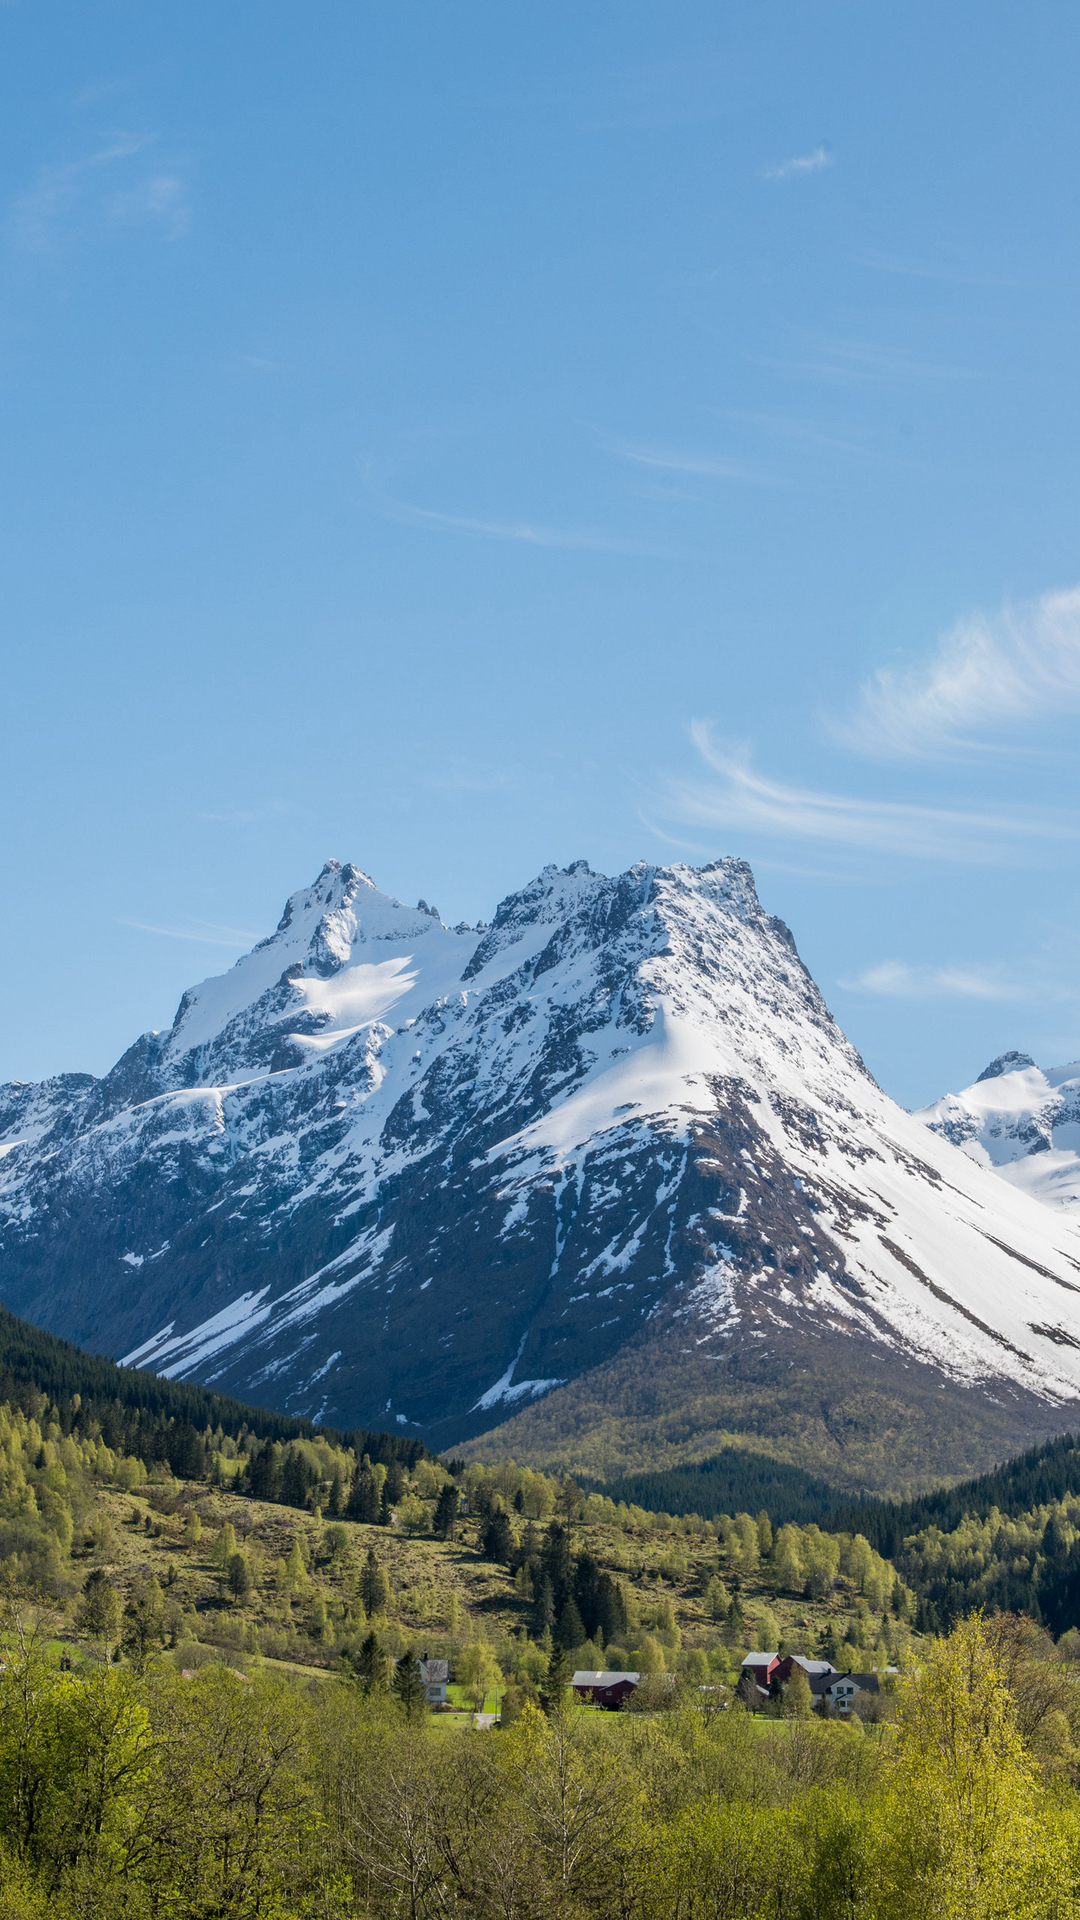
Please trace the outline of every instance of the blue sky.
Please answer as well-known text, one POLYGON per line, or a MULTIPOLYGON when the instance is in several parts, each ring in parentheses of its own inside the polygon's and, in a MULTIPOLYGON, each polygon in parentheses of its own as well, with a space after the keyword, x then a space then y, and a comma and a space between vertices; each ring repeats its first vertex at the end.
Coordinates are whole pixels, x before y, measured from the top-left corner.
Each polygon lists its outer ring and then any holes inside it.
POLYGON ((872 1072, 907 1105, 968 1082, 995 1052, 1020 1046, 1047 1065, 1079 1055, 1077 732, 1080 708, 1077 12, 1060 5, 680 4, 320 4, 10 0, 0 8, 0 377, 4 835, 0 1079, 105 1068, 143 1028, 168 1024, 183 986, 229 964, 330 854, 359 863, 388 891, 473 921, 544 865, 745 856, 872 1072))

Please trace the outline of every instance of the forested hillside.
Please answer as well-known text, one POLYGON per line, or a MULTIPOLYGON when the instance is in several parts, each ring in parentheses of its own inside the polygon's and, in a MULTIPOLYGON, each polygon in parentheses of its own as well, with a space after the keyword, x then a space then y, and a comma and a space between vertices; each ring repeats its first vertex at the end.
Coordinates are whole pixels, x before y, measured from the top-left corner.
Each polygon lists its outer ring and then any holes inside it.
MULTIPOLYGON (((107 1431, 109 1445, 151 1460, 167 1460, 179 1472, 189 1461, 174 1456, 190 1445, 193 1431, 251 1434, 273 1441, 313 1437, 318 1430, 310 1421, 251 1406, 193 1384, 168 1379, 140 1368, 122 1367, 107 1357, 91 1354, 32 1325, 0 1306, 0 1400, 23 1406, 42 1394, 54 1405, 64 1430, 87 1430, 95 1421, 107 1431)), ((386 1433, 358 1430, 350 1440, 377 1459, 402 1459, 410 1464, 427 1453, 421 1442, 386 1433)))
POLYGON ((852 1508, 850 1496, 820 1477, 758 1452, 732 1447, 692 1464, 662 1471, 627 1474, 606 1483, 584 1481, 585 1485, 599 1487, 613 1499, 636 1503, 646 1509, 680 1515, 695 1513, 709 1516, 725 1512, 768 1510, 772 1523, 820 1521, 833 1510, 852 1508))

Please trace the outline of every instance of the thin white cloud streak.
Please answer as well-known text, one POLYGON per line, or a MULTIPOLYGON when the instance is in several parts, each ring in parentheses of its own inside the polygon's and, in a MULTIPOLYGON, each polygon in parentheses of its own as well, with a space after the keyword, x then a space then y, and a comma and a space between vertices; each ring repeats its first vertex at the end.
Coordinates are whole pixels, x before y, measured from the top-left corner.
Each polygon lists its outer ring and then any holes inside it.
POLYGON ((731 416, 791 441, 802 442, 866 459, 880 460, 881 456, 877 450, 823 431, 819 428, 795 417, 733 411, 731 416))
POLYGON ((932 266, 894 256, 875 254, 854 255, 855 263, 871 270, 892 275, 955 285, 991 288, 1030 288, 1037 284, 1033 281, 973 274, 951 269, 932 266))
POLYGON ((872 342, 824 338, 807 340, 804 351, 805 357, 788 359, 751 355, 762 366, 785 373, 807 374, 830 383, 854 385, 874 383, 889 385, 910 381, 934 381, 971 378, 966 368, 921 361, 902 350, 872 342))
POLYGON ((201 811, 197 817, 205 823, 235 826, 244 826, 289 813, 292 809, 290 803, 275 801, 250 809, 237 809, 223 812, 201 811))
POLYGON ((936 757, 987 747, 986 733, 1000 737, 1002 729, 1080 709, 1080 586, 1052 592, 992 616, 976 614, 944 634, 932 659, 905 672, 882 668, 863 686, 852 715, 830 729, 843 743, 864 753, 893 757, 936 757))
POLYGON ((505 541, 518 542, 542 548, 556 548, 659 557, 665 555, 668 550, 643 543, 631 537, 610 535, 591 529, 578 530, 547 527, 525 522, 504 523, 420 508, 407 503, 383 500, 379 508, 390 517, 404 523, 505 541))
POLYGON ((663 471, 705 477, 712 477, 757 485, 770 484, 768 477, 759 468, 738 459, 616 442, 612 449, 619 457, 631 462, 663 471))
POLYGON ((796 156, 766 171, 764 178, 771 181, 782 181, 789 178, 808 174, 829 168, 834 164, 833 158, 824 144, 820 144, 812 153, 801 156, 796 156))
POLYGON ((1031 996, 1027 989, 1005 981, 976 966, 931 967, 911 965, 900 960, 888 960, 863 970, 852 979, 841 979, 838 983, 843 990, 899 998, 964 998, 992 1002, 1025 1000, 1031 996))
POLYGON ((164 937, 235 950, 249 948, 263 936, 249 931, 216 927, 211 923, 203 923, 211 931, 202 931, 165 927, 130 919, 121 919, 119 924, 131 928, 164 937))
POLYGON ((174 174, 157 173, 150 175, 130 189, 116 194, 109 201, 106 208, 107 217, 117 225, 136 225, 148 222, 155 223, 171 237, 178 237, 188 230, 189 218, 183 182, 174 174))
POLYGON ((11 229, 17 241, 30 251, 42 254, 52 251, 61 235, 95 217, 114 228, 153 224, 170 239, 187 231, 188 217, 182 180, 174 173, 151 171, 129 185, 112 187, 117 169, 137 159, 151 143, 143 136, 120 132, 107 136, 97 151, 71 162, 42 167, 32 187, 12 202, 11 229))
POLYGON ((755 773, 745 758, 715 746, 706 723, 695 722, 690 732, 702 757, 718 778, 712 782, 688 781, 671 783, 668 811, 687 824, 762 833, 775 838, 804 840, 896 855, 994 864, 1017 857, 1039 839, 1074 840, 1080 837, 1080 821, 1073 816, 1033 812, 964 811, 858 798, 787 786, 755 773))

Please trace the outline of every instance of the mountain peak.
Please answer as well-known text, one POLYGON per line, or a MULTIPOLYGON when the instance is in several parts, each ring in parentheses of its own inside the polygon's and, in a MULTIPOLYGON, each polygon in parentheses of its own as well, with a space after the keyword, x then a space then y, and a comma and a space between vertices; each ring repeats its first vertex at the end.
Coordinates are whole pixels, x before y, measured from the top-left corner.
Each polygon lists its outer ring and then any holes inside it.
POLYGON ((994 1079, 1015 1071, 1035 1067, 1036 1063, 1031 1056, 1021 1052, 1009 1051, 998 1056, 989 1064, 977 1078, 975 1084, 994 1079))
MULTIPOLYGON (((7 1304, 59 1332, 165 1373, 220 1383, 248 1398, 349 1426, 392 1419, 447 1445, 508 1419, 535 1459, 626 1444, 644 1404, 670 1404, 670 1458, 700 1445, 704 1432, 761 1429, 792 1447, 832 1401, 827 1444, 879 1477, 897 1461, 896 1411, 926 1389, 905 1458, 914 1459, 928 1418, 1005 1452, 1075 1414, 1080 1388, 1080 1240, 1075 1231, 885 1097, 833 1019, 786 929, 761 907, 750 867, 733 856, 699 865, 639 862, 617 875, 552 864, 501 901, 488 928, 446 927, 425 900, 409 908, 336 859, 290 898, 276 931, 224 973, 187 991, 170 1033, 140 1039, 105 1080, 0 1090, 0 1288, 7 1304)), ((1006 1067, 978 1095, 986 1103, 1013 1086, 1006 1067)), ((983 1456, 972 1450, 949 1471, 976 1470, 983 1456)))

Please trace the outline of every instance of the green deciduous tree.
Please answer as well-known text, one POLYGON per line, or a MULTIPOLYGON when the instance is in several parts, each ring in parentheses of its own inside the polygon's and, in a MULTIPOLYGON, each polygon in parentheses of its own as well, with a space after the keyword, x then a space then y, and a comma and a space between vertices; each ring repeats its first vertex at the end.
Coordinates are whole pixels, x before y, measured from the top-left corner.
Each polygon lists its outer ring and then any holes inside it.
POLYGON ((959 1624, 949 1639, 936 1642, 919 1673, 902 1686, 899 1709, 899 1732, 892 1769, 892 1804, 887 1824, 884 1914, 893 1920, 1046 1920, 1064 1876, 1063 1840, 1039 1814, 1037 1770, 1024 1749, 1005 1675, 978 1616, 959 1624))
POLYGON ((458 1661, 458 1677, 477 1714, 483 1711, 487 1696, 501 1685, 503 1676, 491 1646, 484 1642, 474 1642, 465 1647, 458 1661))
POLYGON ((790 1719, 809 1719, 814 1712, 814 1698, 807 1675, 802 1667, 794 1665, 789 1680, 782 1686, 781 1693, 782 1712, 784 1717, 790 1719))

